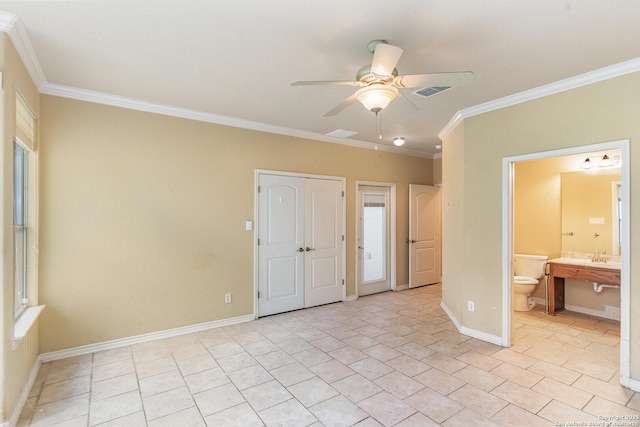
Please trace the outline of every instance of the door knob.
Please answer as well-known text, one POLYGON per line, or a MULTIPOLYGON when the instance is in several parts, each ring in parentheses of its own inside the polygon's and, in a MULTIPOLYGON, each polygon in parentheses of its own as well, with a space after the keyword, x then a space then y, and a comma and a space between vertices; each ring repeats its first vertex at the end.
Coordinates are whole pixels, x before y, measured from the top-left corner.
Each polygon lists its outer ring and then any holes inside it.
POLYGON ((315 249, 307 247, 306 248, 307 253, 309 251, 315 251, 315 249))
POLYGON ((301 246, 297 251, 298 252, 304 252, 304 250, 301 246))
POLYGON ((413 243, 417 243, 417 241, 415 240, 407 239, 407 243, 409 244, 413 243))

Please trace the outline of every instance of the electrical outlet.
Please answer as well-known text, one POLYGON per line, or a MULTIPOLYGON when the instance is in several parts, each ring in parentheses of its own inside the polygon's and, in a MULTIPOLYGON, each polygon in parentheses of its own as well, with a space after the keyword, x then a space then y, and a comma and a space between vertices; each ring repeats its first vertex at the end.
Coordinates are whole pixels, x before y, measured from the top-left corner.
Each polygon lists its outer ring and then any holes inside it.
POLYGON ((472 301, 468 301, 468 311, 474 312, 475 308, 475 303, 472 301))
POLYGON ((231 293, 227 293, 226 295, 225 293, 225 304, 231 303, 231 293))

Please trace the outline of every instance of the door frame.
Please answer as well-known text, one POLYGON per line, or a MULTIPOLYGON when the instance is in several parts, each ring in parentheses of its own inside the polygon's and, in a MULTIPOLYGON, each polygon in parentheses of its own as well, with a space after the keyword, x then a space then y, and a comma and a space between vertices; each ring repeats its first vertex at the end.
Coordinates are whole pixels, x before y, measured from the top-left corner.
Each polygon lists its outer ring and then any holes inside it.
POLYGON ((502 346, 511 347, 512 309, 512 298, 511 285, 513 273, 512 256, 514 249, 514 220, 513 216, 514 208, 513 180, 514 176, 514 164, 522 161, 556 157, 583 153, 593 151, 602 151, 610 149, 621 149, 622 216, 621 263, 621 285, 620 289, 621 303, 620 358, 620 384, 631 389, 638 390, 638 384, 631 385, 632 381, 630 377, 630 295, 630 208, 631 204, 630 195, 630 166, 629 139, 579 146, 575 147, 502 158, 502 256, 502 346))
POLYGON ((260 175, 270 175, 328 180, 339 181, 341 184, 343 194, 342 213, 342 233, 343 239, 342 252, 341 279, 343 283, 342 290, 342 301, 346 300, 346 177, 323 175, 302 173, 262 169, 254 169, 254 211, 253 215, 254 219, 253 233, 254 261, 253 279, 254 283, 254 293, 253 297, 254 303, 253 313, 254 319, 257 319, 259 314, 258 307, 259 273, 259 256, 258 251, 259 221, 259 195, 258 191, 260 175))
POLYGON ((388 183, 371 181, 355 181, 355 223, 356 229, 354 243, 355 265, 355 293, 352 299, 356 300, 359 296, 359 275, 358 238, 359 228, 357 225, 359 220, 358 216, 359 210, 359 198, 358 196, 361 186, 369 186, 382 187, 389 190, 389 256, 390 265, 389 269, 390 281, 390 287, 392 291, 396 291, 396 200, 396 184, 392 183, 388 183))

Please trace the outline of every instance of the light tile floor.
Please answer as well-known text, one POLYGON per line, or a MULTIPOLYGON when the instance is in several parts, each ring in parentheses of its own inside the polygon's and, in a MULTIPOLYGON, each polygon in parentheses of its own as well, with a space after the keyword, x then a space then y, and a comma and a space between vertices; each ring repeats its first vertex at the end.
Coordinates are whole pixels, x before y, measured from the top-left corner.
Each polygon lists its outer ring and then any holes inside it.
MULTIPOLYGON (((563 422, 596 422, 603 416, 640 415, 640 394, 619 386, 619 323, 565 311, 555 317, 547 316, 542 308, 514 315, 514 345, 507 349, 460 334, 440 307, 441 285, 435 285, 416 289, 380 294, 344 302, 262 318, 251 322, 50 362, 43 364, 18 426, 243 426, 469 426, 543 426, 563 422)), ((637 417, 630 425, 640 425, 637 417)))

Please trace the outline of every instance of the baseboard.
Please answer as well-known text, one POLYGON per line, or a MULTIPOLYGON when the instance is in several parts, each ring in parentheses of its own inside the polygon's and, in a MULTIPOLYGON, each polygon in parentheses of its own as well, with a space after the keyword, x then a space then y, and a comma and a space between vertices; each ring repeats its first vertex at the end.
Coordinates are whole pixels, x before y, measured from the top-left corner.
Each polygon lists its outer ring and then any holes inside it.
MULTIPOLYGON (((605 306, 605 310, 598 310, 586 307, 568 304, 565 304, 565 308, 566 310, 594 316, 602 318, 620 321, 620 308, 616 307, 609 306, 605 306)), ((545 301, 543 298, 531 297, 532 301, 543 306, 545 305, 545 301)))
POLYGON ((447 315, 452 321, 460 333, 484 341, 504 347, 502 337, 477 330, 463 326, 453 314, 442 300, 440 305, 447 315))
POLYGON ((57 351, 39 354, 39 362, 45 362, 97 352, 150 341, 158 339, 168 338, 180 335, 197 332, 209 329, 251 321, 255 319, 254 314, 248 315, 204 323, 178 328, 145 334, 119 339, 93 344, 57 351))
POLYGON ((565 304, 565 309, 571 311, 603 318, 615 320, 620 320, 619 315, 617 319, 615 317, 615 313, 608 310, 598 310, 586 307, 579 306, 567 304, 565 304))
POLYGON ((358 299, 358 296, 354 294, 355 295, 350 295, 346 297, 345 301, 354 301, 358 299))
POLYGON ((130 345, 197 332, 209 329, 251 321, 255 319, 254 314, 198 324, 194 325, 124 338, 52 352, 44 353, 40 354, 37 359, 24 386, 19 398, 8 421, 0 424, 0 427, 8 427, 16 425, 32 388, 42 363, 60 359, 113 349, 130 345))
POLYGON ((395 291, 400 291, 404 290, 409 289, 409 284, 404 284, 402 285, 396 285, 395 291))
POLYGON ((36 379, 42 363, 38 357, 31 370, 26 382, 20 395, 16 403, 9 419, 4 423, 0 425, 2 427, 16 426, 18 422, 20 416, 28 399, 31 390, 34 384, 36 379))

